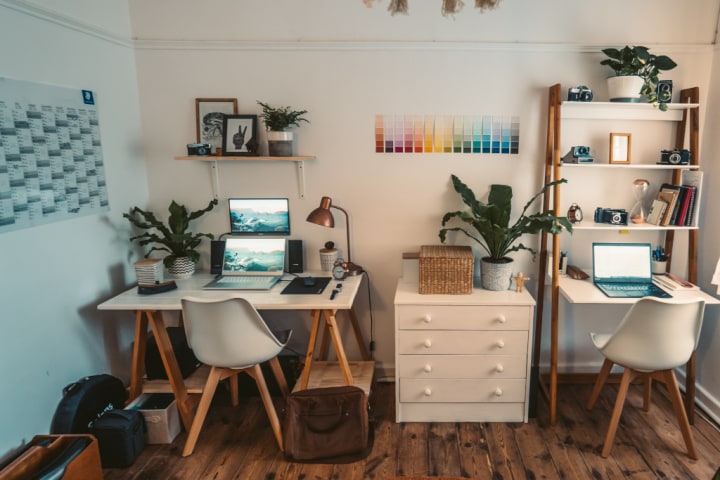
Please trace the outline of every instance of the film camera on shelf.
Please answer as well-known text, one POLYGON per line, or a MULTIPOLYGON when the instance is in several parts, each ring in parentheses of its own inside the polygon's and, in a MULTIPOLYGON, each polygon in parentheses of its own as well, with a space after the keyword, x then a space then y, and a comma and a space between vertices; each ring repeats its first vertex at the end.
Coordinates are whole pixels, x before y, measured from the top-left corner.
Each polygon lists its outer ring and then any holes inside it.
POLYGON ((688 150, 661 150, 661 158, 658 164, 681 165, 687 165, 692 157, 692 153, 688 150))
POLYGON ((599 207, 595 209, 594 218, 594 223, 603 223, 615 225, 628 225, 628 212, 623 209, 612 209, 599 207))
POLYGON ((657 82, 656 90, 656 94, 658 101, 666 103, 670 103, 672 98, 672 80, 661 80, 657 82))
POLYGON ((567 154, 562 158, 562 162, 565 163, 579 164, 586 163, 593 163, 595 158, 590 155, 590 146, 573 146, 567 154))
POLYGON ((187 148, 188 156, 207 156, 211 155, 212 145, 204 143, 200 144, 196 143, 197 144, 187 144, 187 148))
POLYGON ((567 101, 586 102, 591 102, 593 99, 593 91, 586 86, 578 86, 576 87, 572 87, 568 89, 567 101))

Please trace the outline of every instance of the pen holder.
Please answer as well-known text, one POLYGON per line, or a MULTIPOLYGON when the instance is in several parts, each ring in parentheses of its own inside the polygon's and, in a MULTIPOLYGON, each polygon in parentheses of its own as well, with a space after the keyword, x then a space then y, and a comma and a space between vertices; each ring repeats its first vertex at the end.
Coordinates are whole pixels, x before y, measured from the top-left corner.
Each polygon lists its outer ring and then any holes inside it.
POLYGON ((334 248, 331 249, 325 248, 319 250, 319 252, 322 271, 327 272, 333 271, 334 262, 338 259, 338 251, 334 248))
POLYGON ((665 274, 667 271, 667 260, 652 260, 652 273, 658 275, 665 274))

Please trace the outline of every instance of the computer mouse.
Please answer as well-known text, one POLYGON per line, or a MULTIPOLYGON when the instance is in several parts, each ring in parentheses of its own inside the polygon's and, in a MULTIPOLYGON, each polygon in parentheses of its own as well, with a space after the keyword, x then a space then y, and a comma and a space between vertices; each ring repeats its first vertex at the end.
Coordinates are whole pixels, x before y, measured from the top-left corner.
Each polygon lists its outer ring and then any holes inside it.
POLYGON ((311 287, 316 285, 316 281, 314 277, 308 276, 309 277, 304 277, 303 282, 304 286, 311 287))

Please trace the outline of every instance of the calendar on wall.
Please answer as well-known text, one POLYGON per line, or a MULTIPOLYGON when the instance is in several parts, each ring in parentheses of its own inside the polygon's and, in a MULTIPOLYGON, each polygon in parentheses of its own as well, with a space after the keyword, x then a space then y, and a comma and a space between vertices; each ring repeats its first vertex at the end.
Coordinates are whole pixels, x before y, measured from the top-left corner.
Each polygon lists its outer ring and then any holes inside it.
POLYGON ((109 210, 107 189, 101 144, 99 119, 94 92, 0 77, 0 233, 101 212, 109 210))

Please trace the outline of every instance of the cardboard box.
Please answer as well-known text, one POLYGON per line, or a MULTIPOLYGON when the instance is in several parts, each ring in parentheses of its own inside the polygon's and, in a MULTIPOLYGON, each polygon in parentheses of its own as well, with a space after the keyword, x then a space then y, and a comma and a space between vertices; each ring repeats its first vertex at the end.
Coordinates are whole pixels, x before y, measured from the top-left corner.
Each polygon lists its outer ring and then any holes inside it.
POLYGON ((179 433, 181 428, 178 409, 173 393, 154 393, 152 394, 143 394, 138 397, 125 408, 128 409, 139 410, 142 414, 144 418, 147 431, 146 434, 146 443, 151 444, 167 444, 172 443, 179 433))

